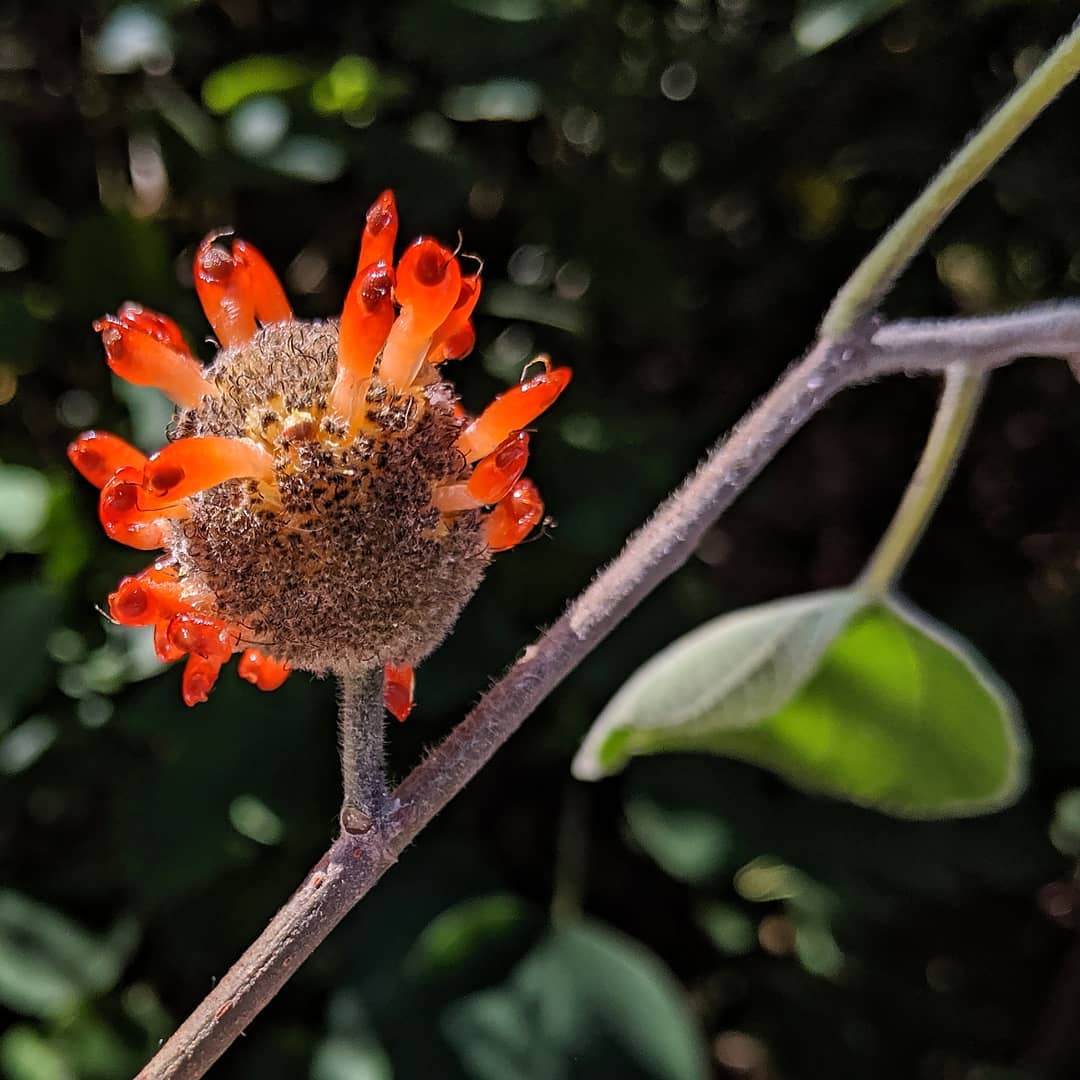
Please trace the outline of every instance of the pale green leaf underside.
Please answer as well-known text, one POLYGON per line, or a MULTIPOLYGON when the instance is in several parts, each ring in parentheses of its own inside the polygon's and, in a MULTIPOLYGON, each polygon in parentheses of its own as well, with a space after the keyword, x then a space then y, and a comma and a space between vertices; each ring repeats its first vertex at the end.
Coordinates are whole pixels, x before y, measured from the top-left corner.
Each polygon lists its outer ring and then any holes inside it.
MULTIPOLYGON (((681 726, 658 727, 643 713, 644 724, 625 706, 617 726, 609 722, 604 731, 605 744, 593 745, 597 757, 618 769, 632 756, 667 751, 708 751, 745 760, 773 771, 797 787, 847 800, 901 817, 924 818, 971 815, 1001 807, 1016 798, 1026 777, 1026 742, 1013 697, 962 639, 914 608, 891 599, 858 612, 826 650, 815 673, 783 704, 749 724, 723 724, 724 711, 716 709, 681 726)), ((594 727, 594 734, 611 710, 610 705, 594 727)), ((669 681, 668 692, 677 695, 677 685, 669 681)), ((647 671, 647 664, 624 689, 647 671)))
POLYGON ((714 731, 750 726, 775 713, 813 673, 832 640, 865 601, 853 590, 834 590, 787 598, 722 616, 689 633, 653 657, 632 676, 600 714, 574 760, 573 773, 580 779, 595 779, 621 769, 638 745, 637 734, 662 748, 669 737, 702 738, 714 731), (634 748, 623 744, 632 731, 634 748))

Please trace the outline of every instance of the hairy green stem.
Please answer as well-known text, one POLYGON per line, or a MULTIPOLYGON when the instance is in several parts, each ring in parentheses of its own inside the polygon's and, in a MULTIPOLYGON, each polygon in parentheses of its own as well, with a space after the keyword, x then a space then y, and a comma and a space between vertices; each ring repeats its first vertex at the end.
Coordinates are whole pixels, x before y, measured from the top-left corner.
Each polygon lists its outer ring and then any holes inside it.
POLYGON ((343 790, 341 825, 345 833, 356 834, 365 833, 384 816, 387 803, 387 785, 385 769, 385 723, 383 697, 383 672, 381 666, 373 666, 356 675, 343 676, 340 681, 340 741, 343 790))
POLYGON ((1018 87, 947 164, 871 250, 837 294, 821 325, 821 337, 828 339, 844 335, 862 317, 875 308, 910 260, 915 256, 954 206, 987 172, 1043 110, 1080 71, 1080 21, 1026 81, 1018 87))
POLYGON ((859 590, 873 597, 882 597, 893 587, 909 561, 951 477, 957 460, 969 433, 987 382, 987 374, 974 372, 961 362, 947 368, 942 394, 923 453, 895 514, 857 583, 859 590))

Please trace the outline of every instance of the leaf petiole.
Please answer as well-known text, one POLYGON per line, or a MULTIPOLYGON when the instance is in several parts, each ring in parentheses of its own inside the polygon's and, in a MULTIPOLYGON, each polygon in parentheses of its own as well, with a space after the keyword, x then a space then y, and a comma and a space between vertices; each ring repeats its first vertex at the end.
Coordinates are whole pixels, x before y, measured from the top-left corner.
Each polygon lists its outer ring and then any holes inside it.
POLYGON ((982 372, 974 372, 962 363, 955 363, 946 370, 943 392, 920 460, 892 520, 855 585, 857 590, 872 599, 884 598, 894 585, 909 561, 951 477, 957 459, 965 443, 982 397, 988 376, 982 372))

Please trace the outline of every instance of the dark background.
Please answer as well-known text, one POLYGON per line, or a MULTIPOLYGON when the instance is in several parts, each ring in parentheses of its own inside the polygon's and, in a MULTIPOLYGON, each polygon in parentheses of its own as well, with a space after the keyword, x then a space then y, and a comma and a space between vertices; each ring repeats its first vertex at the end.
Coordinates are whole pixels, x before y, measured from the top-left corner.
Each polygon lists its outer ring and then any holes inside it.
MULTIPOLYGON (((394 771, 407 770, 812 338, 817 318, 856 261, 962 139, 1071 24, 1075 7, 1059 0, 593 3, 582 0, 405 0, 381 5, 230 2, 82 6, 7 0, 0 5, 0 560, 0 1076, 18 1080, 129 1076, 198 1001, 302 878, 332 835, 339 796, 332 687, 296 674, 279 693, 262 695, 227 671, 208 705, 184 709, 176 671, 155 675, 145 635, 115 632, 94 611, 118 579, 147 561, 98 534, 94 492, 69 471, 62 451, 77 430, 98 425, 156 447, 168 415, 156 397, 113 384, 89 321, 130 297, 173 314, 196 343, 207 335, 189 283, 192 247, 210 227, 232 223, 279 267, 301 318, 336 314, 353 267, 363 210, 384 186, 396 188, 405 234, 456 235, 487 259, 477 352, 452 369, 466 404, 477 409, 540 349, 576 369, 572 388, 539 428, 531 470, 559 527, 498 560, 446 645, 420 669, 414 716, 391 731, 394 771)), ((568 762, 593 717, 635 666, 685 630, 724 610, 852 579, 885 525, 917 456, 937 392, 930 381, 897 380, 846 394, 801 433, 684 567, 572 676, 351 916, 219 1064, 214 1076, 329 1079, 694 1076, 690 1014, 717 1076, 961 1080, 1079 1073, 1080 961, 1071 924, 1071 865, 1047 840, 1056 798, 1078 780, 1080 391, 1063 365, 1033 360, 997 374, 958 475, 904 581, 913 600, 966 635, 1018 694, 1034 742, 1034 783, 1015 809, 970 823, 908 824, 794 792, 762 772, 719 760, 669 758, 635 764, 625 776, 588 789, 569 780, 568 762), (611 955, 590 989, 575 967, 577 934, 611 955)), ((1080 88, 1068 92, 949 219, 888 300, 889 315, 974 313, 1076 292, 1080 276, 1080 88)))

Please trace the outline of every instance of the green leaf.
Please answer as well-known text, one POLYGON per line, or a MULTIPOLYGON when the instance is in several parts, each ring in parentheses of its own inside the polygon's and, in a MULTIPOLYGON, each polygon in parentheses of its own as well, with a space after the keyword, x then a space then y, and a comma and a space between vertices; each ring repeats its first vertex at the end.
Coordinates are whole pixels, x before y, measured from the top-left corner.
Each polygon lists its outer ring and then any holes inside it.
POLYGON ((426 927, 409 952, 403 965, 404 970, 419 978, 428 978, 457 968, 487 945, 505 938, 528 922, 529 910, 523 901, 510 894, 499 893, 469 899, 442 912, 426 927))
POLYGON ((49 1025, 50 1043, 63 1057, 70 1067, 70 1074, 81 1080, 114 1080, 118 1077, 134 1076, 144 1059, 142 1052, 129 1044, 130 1031, 114 1025, 106 1003, 100 1012, 91 1006, 84 1006, 69 1014, 65 1014, 57 1024, 49 1025))
POLYGON ((700 906, 697 912, 697 922, 721 952, 734 956, 748 955, 757 947, 757 933, 755 924, 748 915, 731 905, 708 900, 700 906))
POLYGON ((17 1025, 9 1028, 0 1039, 0 1071, 7 1080, 74 1080, 74 1074, 63 1055, 36 1030, 26 1025, 17 1025))
POLYGON ((657 958, 637 943, 595 923, 582 923, 557 927, 523 960, 504 987, 471 995, 451 1007, 443 1017, 443 1031, 459 1055, 469 1076, 481 1080, 569 1080, 614 1075, 626 1080, 702 1080, 707 1074, 705 1045, 680 989, 657 958))
POLYGON ((395 1070, 372 1029, 370 1018, 355 990, 347 987, 338 987, 331 998, 328 1011, 328 1035, 315 1050, 312 1059, 310 1080, 391 1080, 395 1070))
POLYGON ((964 640, 914 607, 892 600, 863 613, 832 645, 818 673, 784 709, 752 731, 716 733, 700 747, 748 760, 774 770, 796 786, 842 798, 901 817, 928 818, 971 815, 997 809, 1014 801, 1026 780, 1027 744, 1014 698, 964 640))
POLYGON ((391 1080, 393 1074, 391 1065, 385 1053, 374 1040, 342 1034, 328 1036, 318 1046, 313 1056, 311 1071, 312 1080, 391 1080))
MULTIPOLYGON (((860 612, 865 601, 852 589, 786 599, 719 618, 676 641, 637 671, 601 713, 574 761, 574 775, 588 780, 620 769, 631 756, 668 751, 708 751, 746 760, 774 771, 794 785, 904 817, 963 816, 995 809, 1014 800, 1025 779, 1026 743, 1012 696, 975 656, 969 645, 919 611, 893 598, 860 612)), ((696 862, 710 863, 724 838, 691 827, 684 841, 670 849, 682 875, 694 878, 696 862)))
POLYGON ((213 72, 203 83, 202 96, 205 105, 213 112, 220 114, 229 112, 243 101, 257 94, 279 93, 303 85, 310 77, 309 69, 299 61, 286 57, 270 55, 259 55, 237 61, 213 72))
MULTIPOLYGON (((651 855, 668 874, 680 880, 695 883, 707 881, 731 861, 739 838, 729 823, 706 802, 689 799, 681 802, 654 798, 650 791, 635 788, 625 810, 632 837, 638 845, 651 855)), ((686 794, 686 790, 680 787, 680 794, 686 794)))
POLYGON ((769 717, 785 704, 814 672, 830 643, 866 601, 855 590, 835 590, 788 598, 722 616, 689 633, 651 659, 631 677, 598 717, 573 762, 573 773, 580 779, 592 780, 619 770, 633 754, 674 748, 699 748, 696 742, 715 732, 747 727, 769 717))
MULTIPOLYGON (((737 713, 721 704, 696 717, 685 703, 705 700, 699 680, 682 685, 667 672, 666 682, 639 691, 619 715, 620 752, 627 755, 677 750, 713 752, 745 760, 769 769, 803 790, 834 796, 904 818, 934 818, 984 813, 1014 802, 1026 778, 1027 746, 1014 698, 961 638, 913 607, 893 598, 862 611, 829 647, 816 673, 788 702, 754 724, 737 723, 737 713), (661 727, 651 723, 662 693, 668 694, 670 712, 682 722, 661 727), (635 724, 634 701, 648 701, 642 726, 635 724)), ((656 661, 635 675, 596 724, 598 729, 619 699, 656 661)), ((725 659, 711 661, 703 650, 696 660, 714 672, 725 659)), ((686 639, 666 651, 678 655, 686 639)))
POLYGON ((114 986, 137 940, 137 930, 133 923, 122 919, 104 938, 93 935, 54 910, 12 890, 1 890, 0 895, 0 1003, 17 1012, 40 1017, 51 1016, 70 1006, 86 995, 105 992, 114 986))

